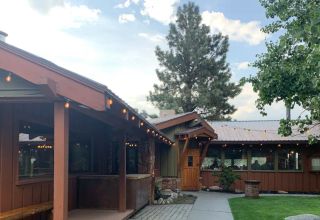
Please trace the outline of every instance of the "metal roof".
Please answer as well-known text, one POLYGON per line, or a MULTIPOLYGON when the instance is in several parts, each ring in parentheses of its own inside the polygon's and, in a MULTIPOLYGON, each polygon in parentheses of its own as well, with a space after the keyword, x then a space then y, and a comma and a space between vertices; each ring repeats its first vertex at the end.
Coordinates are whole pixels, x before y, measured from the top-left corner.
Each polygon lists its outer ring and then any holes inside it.
POLYGON ((278 120, 261 120, 259 121, 213 121, 209 122, 209 123, 218 135, 218 139, 211 141, 214 142, 230 142, 234 141, 243 142, 253 142, 262 141, 266 142, 283 141, 307 141, 309 135, 318 135, 320 132, 320 126, 311 127, 306 133, 300 134, 297 128, 293 128, 293 135, 286 137, 284 137, 278 134, 278 130, 280 121, 278 120))
POLYGON ((186 113, 182 113, 173 115, 169 115, 164 117, 158 118, 148 119, 149 122, 153 124, 157 124, 171 120, 181 117, 191 114, 194 114, 194 112, 188 112, 186 113))

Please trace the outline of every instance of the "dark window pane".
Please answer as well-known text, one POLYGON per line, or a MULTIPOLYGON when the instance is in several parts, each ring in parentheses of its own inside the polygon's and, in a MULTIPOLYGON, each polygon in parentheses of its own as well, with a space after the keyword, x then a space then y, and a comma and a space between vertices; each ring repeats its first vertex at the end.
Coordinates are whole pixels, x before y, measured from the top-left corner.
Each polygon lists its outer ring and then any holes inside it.
POLYGON ((127 171, 128 174, 137 174, 138 172, 138 147, 127 147, 126 163, 127 171))
POLYGON ((74 136, 72 135, 71 137, 72 141, 70 141, 69 156, 69 168, 70 172, 75 173, 87 172, 91 171, 91 149, 90 138, 86 138, 74 136))
POLYGON ((188 167, 192 167, 193 165, 193 156, 188 156, 188 167))
POLYGON ((254 170, 274 170, 274 158, 275 153, 273 149, 261 148, 257 149, 252 149, 251 154, 251 169, 254 170))
POLYGON ((45 176, 52 175, 53 173, 53 129, 45 126, 33 123, 25 122, 21 121, 19 124, 19 150, 18 154, 19 168, 19 179, 23 179, 28 178, 45 176))
POLYGON ((205 157, 201 166, 201 169, 206 169, 219 170, 221 167, 221 149, 219 148, 215 148, 211 147, 211 149, 209 146, 207 153, 206 157, 205 157))
POLYGON ((296 150, 293 148, 291 149, 279 149, 278 154, 278 169, 281 170, 301 170, 302 168, 302 162, 301 153, 296 150))
POLYGON ((247 152, 245 149, 235 148, 226 148, 224 152, 225 152, 225 155, 224 166, 228 167, 232 167, 232 169, 237 170, 247 170, 248 167, 247 162, 248 164, 247 157, 247 152))

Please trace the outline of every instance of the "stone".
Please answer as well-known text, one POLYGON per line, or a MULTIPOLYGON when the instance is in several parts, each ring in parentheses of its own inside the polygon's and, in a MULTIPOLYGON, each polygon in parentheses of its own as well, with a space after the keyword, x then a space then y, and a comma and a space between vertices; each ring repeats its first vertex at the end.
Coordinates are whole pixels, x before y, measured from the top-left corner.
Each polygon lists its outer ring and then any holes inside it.
POLYGON ((171 189, 164 189, 166 190, 161 190, 160 193, 163 197, 167 198, 170 197, 173 192, 171 189))
POLYGON ((311 214, 300 214, 302 215, 290 216, 285 218, 285 220, 320 220, 320 216, 315 215, 311 214))
POLYGON ((173 203, 173 199, 171 197, 167 199, 168 204, 173 203))
POLYGON ((235 193, 245 193, 243 191, 239 189, 235 189, 235 193))
POLYGON ((178 193, 174 193, 174 191, 171 195, 171 198, 175 199, 178 198, 178 193))
POLYGON ((288 192, 287 191, 279 190, 278 193, 281 194, 288 194, 288 192))
POLYGON ((158 200, 158 204, 163 204, 164 199, 163 198, 159 198, 158 200))
POLYGON ((221 190, 221 187, 217 186, 211 186, 210 185, 209 190, 218 191, 216 190, 221 190))

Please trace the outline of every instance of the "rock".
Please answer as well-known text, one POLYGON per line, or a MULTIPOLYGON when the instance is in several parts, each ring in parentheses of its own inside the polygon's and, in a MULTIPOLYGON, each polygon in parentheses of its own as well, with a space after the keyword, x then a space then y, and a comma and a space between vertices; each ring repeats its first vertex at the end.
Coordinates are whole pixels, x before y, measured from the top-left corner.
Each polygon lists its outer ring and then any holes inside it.
POLYGON ((171 198, 175 199, 178 198, 178 193, 173 192, 171 195, 171 198))
POLYGON ((171 189, 164 189, 166 190, 161 190, 160 193, 163 197, 166 197, 164 198, 170 197, 173 192, 171 189))
POLYGON ((158 200, 158 204, 163 204, 164 199, 163 198, 159 198, 158 200))
POLYGON ((218 191, 216 190, 221 190, 221 187, 217 186, 211 186, 210 185, 209 190, 218 191))
POLYGON ((172 198, 168 198, 167 200, 168 204, 173 203, 173 199, 172 198))
POLYGON ((243 191, 239 189, 235 189, 235 193, 245 193, 243 191))
POLYGON ((279 190, 278 193, 281 194, 288 194, 288 192, 287 191, 279 190))
POLYGON ((320 220, 320 216, 315 215, 311 214, 300 214, 302 215, 290 216, 285 218, 285 220, 320 220))

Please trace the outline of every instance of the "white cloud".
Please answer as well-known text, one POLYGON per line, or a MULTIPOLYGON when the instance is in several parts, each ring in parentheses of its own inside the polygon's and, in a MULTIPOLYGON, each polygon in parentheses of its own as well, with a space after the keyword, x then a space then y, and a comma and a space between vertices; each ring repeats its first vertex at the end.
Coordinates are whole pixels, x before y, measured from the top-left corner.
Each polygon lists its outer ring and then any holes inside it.
POLYGON ((135 21, 136 19, 134 14, 121 14, 118 19, 119 23, 126 23, 135 21))
POLYGON ((236 66, 238 70, 244 70, 249 68, 249 66, 250 62, 246 61, 238 63, 237 62, 236 66))
POLYGON ((115 6, 115 8, 122 8, 120 9, 124 8, 128 8, 131 4, 135 3, 133 4, 138 4, 140 0, 127 0, 123 3, 121 3, 115 6))
POLYGON ((52 7, 46 13, 40 12, 32 7, 27 0, 10 0, 0 4, 0 25, 1 29, 9 34, 7 42, 21 48, 53 61, 59 64, 65 64, 71 61, 75 62, 92 61, 100 58, 101 54, 93 48, 91 42, 84 40, 83 36, 78 37, 69 33, 69 29, 73 28, 81 29, 88 25, 92 25, 99 21, 100 17, 100 10, 90 8, 85 5, 79 5, 65 4, 52 7))
POLYGON ((159 43, 164 41, 165 39, 166 38, 162 35, 158 34, 151 35, 153 34, 144 33, 140 33, 137 35, 148 40, 152 42, 159 43))
POLYGON ((246 23, 239 20, 235 20, 226 18, 223 13, 219 12, 213 12, 205 11, 202 13, 203 23, 211 27, 211 31, 218 31, 225 35, 228 35, 231 40, 242 42, 246 42, 252 45, 257 45, 264 41, 267 35, 260 30, 260 22, 256 21, 251 21, 246 23))
POLYGON ((176 6, 179 2, 181 0, 144 0, 143 5, 143 9, 141 10, 141 14, 149 17, 164 24, 169 24, 169 23, 174 21, 175 19, 176 6))

